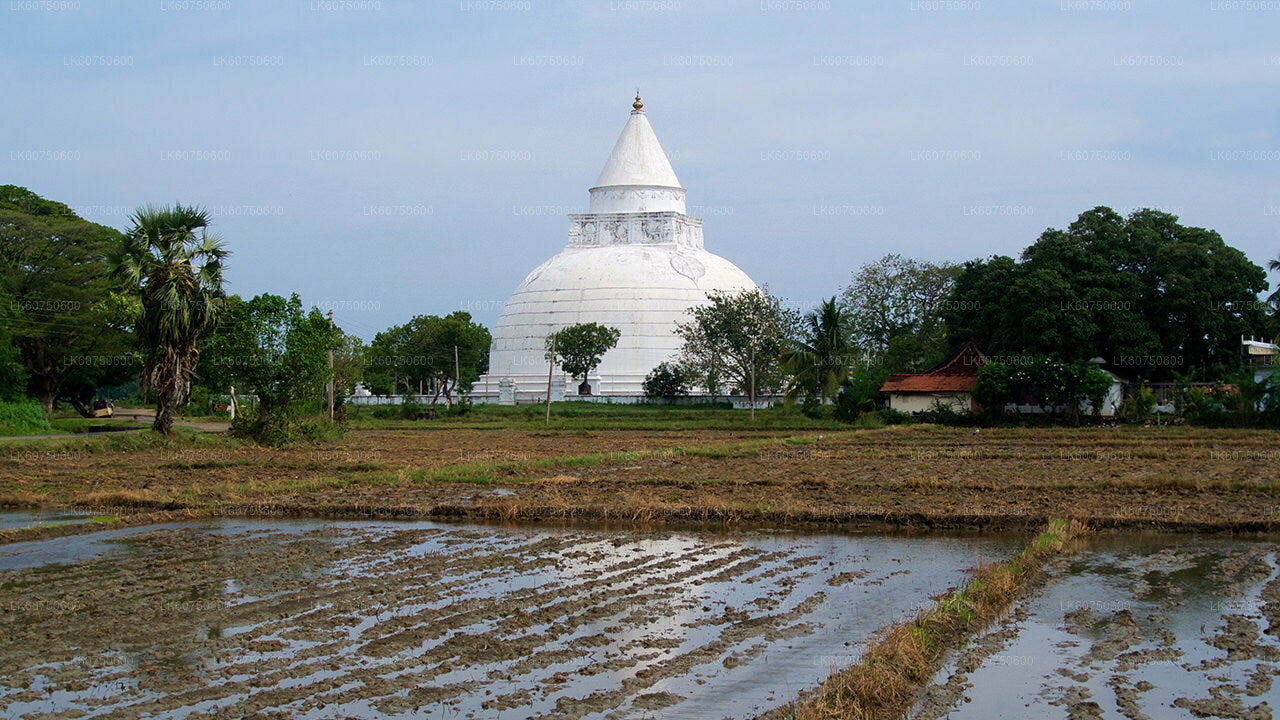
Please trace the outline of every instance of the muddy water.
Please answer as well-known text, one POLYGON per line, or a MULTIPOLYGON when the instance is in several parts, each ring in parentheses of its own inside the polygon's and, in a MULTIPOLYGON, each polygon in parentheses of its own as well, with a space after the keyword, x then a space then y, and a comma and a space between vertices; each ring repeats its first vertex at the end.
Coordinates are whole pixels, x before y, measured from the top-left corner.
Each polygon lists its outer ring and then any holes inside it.
POLYGON ((0 512, 0 530, 8 530, 26 527, 53 524, 76 524, 86 522, 92 517, 89 513, 75 512, 0 512))
POLYGON ((0 547, 7 569, 0 571, 0 717, 237 717, 259 713, 293 717, 740 718, 783 703, 824 678, 833 665, 850 663, 872 632, 961 580, 967 568, 1011 553, 1019 538, 910 537, 486 527, 424 523, 280 522, 222 521, 125 530, 0 547))
POLYGON ((1097 539, 1086 552, 1055 566, 1045 588, 1016 605, 1009 620, 974 642, 939 674, 917 706, 916 718, 1143 718, 1271 718, 1280 706, 1280 686, 1273 680, 1280 671, 1280 545, 1275 542, 1182 537, 1118 536, 1097 539))

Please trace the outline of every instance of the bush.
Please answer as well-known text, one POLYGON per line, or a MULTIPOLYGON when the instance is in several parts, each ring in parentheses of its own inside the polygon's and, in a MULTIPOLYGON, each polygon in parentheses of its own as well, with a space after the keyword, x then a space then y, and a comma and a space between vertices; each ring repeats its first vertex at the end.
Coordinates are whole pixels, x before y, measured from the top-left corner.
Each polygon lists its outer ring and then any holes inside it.
POLYGON ((919 413, 917 417, 923 422, 955 426, 971 426, 980 424, 980 417, 966 409, 958 410, 952 405, 936 401, 929 410, 919 413))
POLYGON ((825 405, 817 398, 813 396, 807 396, 803 399, 801 410, 804 415, 812 419, 829 419, 833 414, 833 410, 825 405))
POLYGON ((1144 381, 1135 386, 1131 385, 1120 408, 1120 413, 1123 419, 1129 422, 1144 422, 1148 420, 1152 410, 1156 403, 1155 393, 1146 386, 1144 381))
POLYGON ((885 427, 886 423, 879 412, 868 411, 864 411, 857 416, 852 423, 853 427, 869 429, 885 427))
POLYGON ((270 411, 265 419, 247 414, 238 415, 232 425, 233 435, 250 439, 260 444, 272 447, 281 447, 298 443, 316 444, 341 439, 345 432, 339 423, 326 420, 316 422, 300 421, 290 410, 277 408, 270 411))
POLYGON ((683 367, 678 364, 667 362, 662 362, 649 373, 643 382, 643 390, 646 396, 653 399, 672 399, 689 395, 689 374, 683 367))
POLYGON ((850 423, 855 421, 861 413, 857 399, 852 393, 846 392, 842 389, 836 399, 835 407, 833 415, 836 420, 843 422, 850 423))
POLYGON ((50 433, 53 429, 40 403, 34 400, 20 400, 12 402, 0 402, 0 435, 24 435, 50 433))
POLYGON ((876 411, 884 423, 888 425, 905 424, 912 424, 917 422, 916 419, 907 413, 886 407, 876 411))
POLYGON ((191 388, 187 402, 183 407, 184 414, 202 416, 209 413, 209 392, 205 387, 196 387, 191 388))
POLYGON ((410 420, 429 419, 434 419, 436 416, 436 410, 434 405, 420 403, 406 398, 404 402, 398 406, 398 416, 402 419, 410 420))
POLYGON ((297 438, 301 441, 311 444, 319 444, 341 440, 345 434, 344 426, 337 422, 330 422, 326 419, 321 421, 300 423, 297 427, 297 438))

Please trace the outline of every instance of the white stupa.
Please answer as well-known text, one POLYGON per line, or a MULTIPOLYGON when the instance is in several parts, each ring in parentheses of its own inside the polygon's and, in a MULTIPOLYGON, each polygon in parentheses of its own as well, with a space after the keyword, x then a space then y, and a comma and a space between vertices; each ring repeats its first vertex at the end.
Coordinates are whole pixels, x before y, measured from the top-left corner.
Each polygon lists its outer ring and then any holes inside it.
MULTIPOLYGON (((595 322, 620 329, 618 345, 607 353, 590 380, 590 392, 598 396, 641 395, 643 378, 660 363, 677 357, 682 343, 675 333, 676 324, 689 320, 687 309, 707 302, 707 292, 755 290, 754 282, 732 263, 703 249, 702 220, 686 215, 685 194, 646 117, 638 94, 630 116, 590 194, 589 213, 571 214, 567 245, 557 254, 531 272, 510 296, 492 333, 489 375, 474 386, 475 392, 496 397, 501 385, 501 402, 526 401, 546 396, 548 366, 543 342, 550 333, 576 323, 595 322)), ((578 392, 577 382, 570 382, 567 389, 570 398, 578 392)), ((557 369, 557 387, 563 387, 563 374, 557 369)))

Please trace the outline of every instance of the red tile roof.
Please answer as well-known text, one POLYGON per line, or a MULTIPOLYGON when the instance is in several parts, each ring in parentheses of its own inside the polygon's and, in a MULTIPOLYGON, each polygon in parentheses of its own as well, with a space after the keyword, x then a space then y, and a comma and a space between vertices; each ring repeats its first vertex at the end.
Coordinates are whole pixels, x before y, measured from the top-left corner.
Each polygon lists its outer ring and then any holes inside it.
POLYGON ((952 357, 926 373, 916 374, 891 374, 881 388, 881 392, 898 393, 970 392, 976 383, 977 370, 986 362, 986 356, 970 341, 952 357))

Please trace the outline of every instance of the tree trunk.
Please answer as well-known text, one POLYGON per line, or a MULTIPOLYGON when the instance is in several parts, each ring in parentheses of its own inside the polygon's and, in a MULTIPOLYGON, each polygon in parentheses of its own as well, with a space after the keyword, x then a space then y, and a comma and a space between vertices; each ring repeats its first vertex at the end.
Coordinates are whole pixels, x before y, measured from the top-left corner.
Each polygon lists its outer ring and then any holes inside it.
POLYGON ((84 418, 92 418, 92 408, 82 403, 77 395, 73 393, 70 397, 70 401, 77 412, 84 418))
POLYGON ((46 414, 47 418, 52 420, 52 413, 57 400, 58 391, 57 388, 57 382, 47 375, 40 375, 31 377, 31 385, 34 392, 46 414))
POLYGON ((156 414, 152 430, 165 435, 170 435, 172 431, 173 413, 176 397, 178 393, 176 374, 177 370, 170 359, 166 357, 163 362, 170 367, 159 367, 153 389, 156 396, 156 414))
POLYGON ((179 401, 187 372, 186 359, 190 355, 179 350, 165 349, 155 370, 150 374, 154 380, 153 388, 156 395, 157 407, 153 430, 165 435, 170 435, 172 431, 173 415, 179 401))

